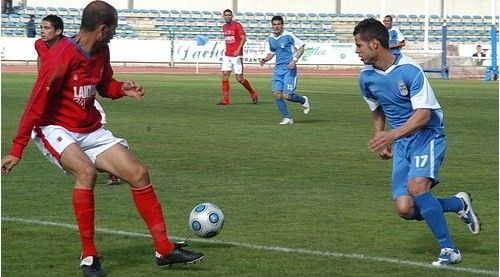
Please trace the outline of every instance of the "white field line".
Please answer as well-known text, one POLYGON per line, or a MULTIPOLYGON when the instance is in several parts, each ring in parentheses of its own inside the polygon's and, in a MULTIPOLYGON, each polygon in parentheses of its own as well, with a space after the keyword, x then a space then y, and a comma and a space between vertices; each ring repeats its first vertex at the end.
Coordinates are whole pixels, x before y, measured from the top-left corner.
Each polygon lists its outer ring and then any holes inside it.
MULTIPOLYGON (((455 266, 443 267, 437 267, 433 266, 429 263, 425 263, 401 260, 390 258, 362 255, 364 254, 343 253, 313 250, 298 248, 291 248, 276 246, 267 246, 235 242, 229 242, 210 239, 211 240, 193 238, 189 240, 212 244, 234 246, 244 248, 280 252, 298 254, 312 255, 332 257, 361 260, 374 261, 376 262, 411 266, 439 270, 445 270, 478 274, 498 276, 500 272, 496 271, 455 266)), ((69 224, 20 218, 6 217, 2 217, 1 220, 5 222, 12 222, 48 226, 52 226, 77 230, 77 226, 69 224)), ((150 238, 149 234, 140 233, 116 230, 104 228, 96 228, 94 231, 107 234, 150 238)), ((179 240, 182 238, 171 236, 169 237, 175 240, 179 240)))

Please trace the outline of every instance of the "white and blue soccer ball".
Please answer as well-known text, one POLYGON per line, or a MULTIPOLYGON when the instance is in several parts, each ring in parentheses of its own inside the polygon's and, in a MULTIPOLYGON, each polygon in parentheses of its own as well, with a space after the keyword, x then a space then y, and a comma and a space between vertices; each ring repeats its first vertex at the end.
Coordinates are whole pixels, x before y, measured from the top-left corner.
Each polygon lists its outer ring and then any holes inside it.
POLYGON ((224 223, 224 215, 222 211, 219 207, 212 203, 200 203, 193 208, 190 214, 189 219, 189 226, 193 233, 197 236, 203 238, 210 238, 214 237, 222 231, 224 223))

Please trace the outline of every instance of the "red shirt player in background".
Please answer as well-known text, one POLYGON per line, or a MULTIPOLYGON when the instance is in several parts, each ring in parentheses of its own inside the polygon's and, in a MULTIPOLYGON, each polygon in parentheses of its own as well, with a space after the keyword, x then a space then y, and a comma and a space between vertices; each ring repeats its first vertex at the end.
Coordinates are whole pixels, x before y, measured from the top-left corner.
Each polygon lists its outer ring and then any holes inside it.
POLYGON ((246 35, 242 25, 239 22, 233 21, 233 14, 230 9, 226 9, 223 13, 224 19, 226 23, 222 26, 223 33, 225 38, 226 50, 223 57, 221 69, 222 73, 222 100, 217 104, 222 105, 230 105, 230 91, 229 78, 232 70, 234 71, 237 81, 244 86, 249 93, 254 105, 258 103, 258 97, 256 91, 251 86, 248 80, 243 77, 243 47, 246 41, 246 35))
MULTIPOLYGON (((41 38, 35 41, 35 49, 38 55, 37 60, 37 69, 40 70, 42 59, 51 47, 55 44, 61 39, 65 37, 63 35, 64 25, 63 20, 59 16, 55 15, 49 15, 42 19, 40 29, 41 27, 41 38)), ((101 122, 104 126, 106 123, 106 115, 103 108, 95 98, 94 104, 96 108, 101 114, 101 122)), ((121 180, 116 176, 109 174, 107 182, 108 185, 117 185, 121 183, 121 180)))
POLYGON ((97 171, 110 172, 130 184, 132 197, 139 213, 145 222, 152 236, 156 250, 155 257, 157 265, 166 266, 176 263, 194 263, 203 259, 204 255, 186 250, 180 245, 173 244, 168 237, 162 209, 150 180, 148 171, 128 149, 126 140, 116 137, 109 131, 102 127, 101 116, 94 105, 96 92, 106 98, 116 99, 127 96, 142 100, 144 96, 144 88, 133 81, 121 82, 113 79, 113 71, 110 64, 110 55, 108 45, 114 34, 117 26, 118 16, 116 9, 104 1, 92 1, 83 10, 81 26, 77 36, 70 38, 64 37, 51 47, 43 59, 37 79, 20 121, 19 127, 9 154, 2 159, 1 164, 2 173, 8 173, 18 164, 29 141, 31 132, 35 129, 36 135, 33 139, 37 146, 50 161, 75 177, 75 182, 72 193, 72 202, 82 244, 81 265, 84 276, 104 276, 94 241, 94 189, 97 171))

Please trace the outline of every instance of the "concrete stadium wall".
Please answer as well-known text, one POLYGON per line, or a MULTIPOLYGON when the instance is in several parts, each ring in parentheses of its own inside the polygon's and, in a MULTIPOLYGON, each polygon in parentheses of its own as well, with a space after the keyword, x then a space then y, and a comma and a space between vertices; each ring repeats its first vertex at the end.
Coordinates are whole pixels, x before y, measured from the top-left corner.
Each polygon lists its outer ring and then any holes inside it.
MULTIPOLYGON (((106 0, 118 9, 124 9, 129 8, 129 2, 133 4, 133 8, 138 9, 195 10, 222 11, 227 8, 242 12, 281 12, 285 13, 289 12, 318 13, 348 13, 379 14, 381 1, 386 1, 386 14, 425 14, 425 1, 421 0, 376 0, 372 1, 362 0, 316 0, 312 1, 284 0, 277 0, 273 1, 265 0, 226 0, 208 1, 150 0, 106 0)), ((448 0, 448 15, 481 15, 479 16, 491 15, 491 0, 476 0, 472 1, 464 0, 448 0)), ((91 1, 85 0, 14 0, 14 5, 21 5, 25 2, 27 6, 38 7, 36 6, 46 7, 50 6, 57 7, 72 7, 81 8, 91 1)), ((429 0, 429 7, 430 14, 440 15, 442 8, 442 1, 434 0, 429 0)), ((500 8, 500 0, 496 0, 496 8, 500 8)))

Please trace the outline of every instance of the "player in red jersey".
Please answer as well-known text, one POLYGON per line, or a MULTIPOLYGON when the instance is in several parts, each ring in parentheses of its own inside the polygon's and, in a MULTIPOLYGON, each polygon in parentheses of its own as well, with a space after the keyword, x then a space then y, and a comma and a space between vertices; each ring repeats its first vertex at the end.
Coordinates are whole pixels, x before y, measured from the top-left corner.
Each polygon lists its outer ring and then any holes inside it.
POLYGON ((239 22, 233 21, 233 14, 230 9, 226 9, 223 13, 224 19, 226 23, 222 26, 226 46, 226 50, 223 57, 221 69, 222 73, 222 100, 217 104, 222 105, 230 105, 230 89, 229 78, 232 70, 234 71, 237 81, 244 86, 249 93, 254 105, 258 103, 258 97, 256 91, 251 86, 248 80, 243 75, 243 47, 246 41, 246 35, 243 27, 239 22))
POLYGON ((173 244, 168 237, 162 209, 150 180, 148 171, 128 149, 126 140, 116 137, 108 130, 102 129, 101 116, 93 104, 97 93, 106 98, 116 99, 127 96, 141 100, 144 96, 144 87, 133 81, 122 82, 113 79, 113 71, 110 64, 110 56, 108 44, 115 33, 118 17, 116 9, 104 1, 93 1, 84 8, 80 29, 77 35, 71 38, 64 37, 51 47, 43 59, 35 85, 21 117, 18 131, 14 138, 10 152, 1 161, 2 173, 8 173, 18 164, 29 141, 31 132, 35 128, 36 135, 33 140, 50 161, 75 177, 75 183, 72 193, 72 201, 82 245, 81 267, 85 276, 104 276, 94 241, 94 190, 97 171, 104 171, 112 173, 130 184, 132 197, 139 213, 144 220, 152 236, 156 251, 155 256, 156 262, 160 267, 178 263, 194 263, 203 259, 204 255, 186 250, 180 245, 173 244))
MULTIPOLYGON (((41 27, 41 38, 35 41, 35 49, 38 53, 37 62, 37 67, 39 71, 42 59, 51 47, 60 40, 63 36, 64 25, 63 21, 59 16, 55 15, 49 15, 42 19, 40 29, 41 27)), ((103 108, 99 102, 95 98, 94 104, 99 112, 101 113, 101 122, 104 126, 106 123, 106 115, 103 108)), ((121 179, 116 176, 112 174, 109 174, 107 184, 112 185, 117 185, 121 183, 121 179)))

